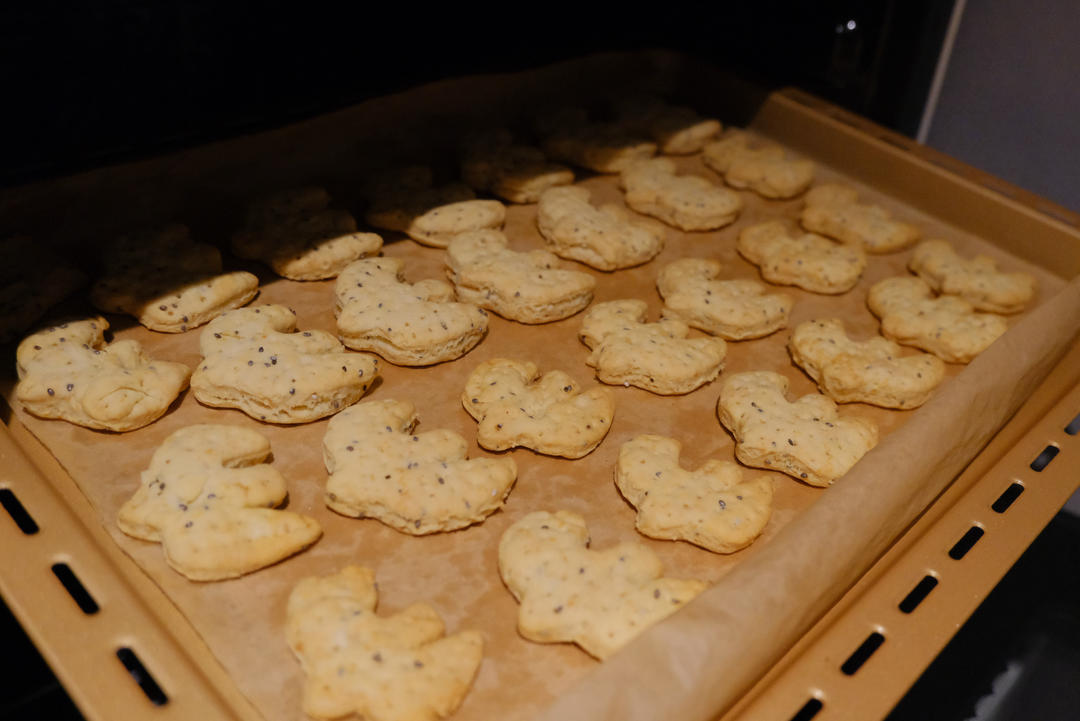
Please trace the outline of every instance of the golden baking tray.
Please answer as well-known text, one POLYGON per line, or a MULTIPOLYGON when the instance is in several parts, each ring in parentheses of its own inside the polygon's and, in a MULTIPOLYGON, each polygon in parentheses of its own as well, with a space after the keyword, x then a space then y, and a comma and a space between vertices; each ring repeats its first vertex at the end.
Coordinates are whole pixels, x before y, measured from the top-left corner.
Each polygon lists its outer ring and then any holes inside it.
MULTIPOLYGON (((509 124, 535 109, 632 88, 659 90, 700 110, 775 139, 938 228, 972 236, 1053 279, 1055 289, 979 362, 950 377, 946 399, 915 423, 896 422, 877 456, 895 482, 867 498, 848 477, 827 491, 828 503, 814 503, 715 574, 719 582, 710 592, 600 666, 573 648, 543 650, 578 674, 558 682, 556 697, 539 696, 529 708, 542 718, 822 719, 883 717, 1078 485, 1066 455, 1078 453, 1074 420, 1080 412, 1080 310, 1080 218, 794 89, 767 93, 677 54, 637 53, 591 57, 532 72, 444 81, 284 128, 163 157, 11 190, 0 197, 5 224, 43 238, 104 237, 131 224, 163 219, 217 218, 263 191, 306 182, 326 182, 345 198, 358 168, 380 149, 411 161, 447 147, 478 117, 509 124), (804 542, 823 528, 837 529, 824 545, 804 542)), ((91 719, 197 718, 266 719, 267 698, 243 688, 193 622, 175 593, 185 582, 146 571, 156 554, 118 535, 61 461, 83 451, 57 444, 54 425, 47 448, 17 409, 6 409, 0 440, 0 499, 10 518, 0 517, 0 592, 84 714, 91 719)), ((633 281, 645 288, 651 269, 602 278, 607 293, 633 281)), ((272 635, 274 622, 236 618, 240 633, 272 635)), ((306 559, 302 555, 260 577, 274 580, 306 559)), ((277 586, 263 601, 272 620, 282 597, 277 586)), ((493 331, 520 341, 522 330, 504 322, 493 331)), ((688 567, 691 551, 671 550, 668 561, 688 567)), ((412 246, 406 241, 387 245, 387 252, 410 255, 412 246)), ((607 542, 619 534, 601 524, 593 540, 607 542)), ((505 591, 494 598, 501 614, 514 608, 505 591)), ((300 717, 298 706, 274 710, 280 717, 300 717)), ((99 458, 103 478, 119 458, 99 458)), ((526 234, 524 209, 511 227, 526 234)), ((564 368, 580 378, 589 372, 579 364, 564 368)), ((529 696, 509 681, 509 696, 529 696)), ((453 364, 467 370, 475 363, 468 357, 453 364)), ((623 396, 652 403, 629 388, 623 396)), ((95 437, 72 433, 71 444, 95 437)), ((603 193, 605 180, 586 181, 603 193)), ((299 678, 295 663, 282 673, 299 678)), ((711 432, 724 444, 718 423, 711 432)))

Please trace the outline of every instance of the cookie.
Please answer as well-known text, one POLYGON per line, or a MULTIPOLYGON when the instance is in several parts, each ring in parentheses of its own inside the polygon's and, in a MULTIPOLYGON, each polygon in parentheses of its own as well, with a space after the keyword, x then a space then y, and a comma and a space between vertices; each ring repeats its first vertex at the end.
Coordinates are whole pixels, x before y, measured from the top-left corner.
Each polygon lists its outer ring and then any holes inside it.
POLYGON ((19 380, 15 388, 15 397, 29 413, 43 418, 63 420, 93 429, 123 432, 143 427, 158 419, 188 385, 191 370, 183 364, 148 357, 136 340, 120 340, 107 345, 103 333, 110 325, 99 317, 62 324, 30 335, 19 344, 16 353, 19 380))
POLYGON ((333 278, 352 261, 378 253, 382 246, 382 238, 375 233, 357 232, 356 220, 348 211, 329 208, 330 197, 322 188, 308 187, 279 192, 256 202, 249 208, 247 226, 232 237, 232 250, 238 257, 265 262, 277 274, 290 280, 305 281, 333 278))
POLYGON ((732 553, 748 546, 761 534, 771 515, 774 484, 766 475, 744 480, 741 467, 734 462, 711 459, 694 471, 683 470, 679 462, 681 443, 675 439, 656 435, 640 435, 621 445, 615 473, 616 485, 624 497, 637 509, 636 529, 647 537, 668 540, 683 540, 717 553, 732 553))
POLYGON ((266 463, 271 454, 270 443, 256 431, 236 426, 203 424, 184 427, 168 436, 153 454, 149 468, 142 472, 139 490, 119 509, 118 524, 123 532, 136 538, 161 543, 169 565, 191 580, 212 581, 238 577, 264 568, 299 552, 316 542, 322 531, 316 520, 278 508, 287 498, 287 484, 279 472, 266 463))
POLYGON ((456 235, 477 230, 499 230, 505 224, 505 206, 497 200, 477 199, 471 188, 463 183, 434 185, 430 170, 423 167, 411 166, 389 171, 381 184, 377 182, 370 191, 371 203, 365 216, 366 221, 374 227, 400 232, 426 246, 445 248, 456 235))
POLYGON ((763 284, 751 279, 719 280, 722 263, 712 259, 684 258, 664 266, 658 275, 657 286, 665 304, 662 313, 664 318, 676 319, 690 326, 729 340, 741 340, 766 336, 786 326, 793 302, 789 295, 769 292, 763 284))
POLYGON ((961 258, 948 242, 941 240, 926 240, 916 246, 909 262, 909 268, 927 283, 935 292, 958 296, 969 302, 977 310, 1003 314, 1020 313, 1035 297, 1037 282, 1033 275, 1021 272, 1006 273, 998 270, 996 262, 990 256, 978 255, 972 258, 961 258))
POLYGON ((557 256, 545 250, 518 252, 509 248, 506 236, 497 231, 478 231, 457 236, 448 247, 446 256, 447 272, 460 300, 490 310, 507 319, 530 324, 546 323, 562 319, 578 313, 592 301, 596 280, 586 272, 561 268, 557 256))
POLYGON ((534 363, 499 358, 485 361, 470 374, 462 394, 462 403, 468 413, 479 422, 478 443, 488 450, 499 451, 521 446, 546 455, 580 458, 594 450, 610 429, 615 409, 613 395, 609 388, 595 387, 584 392, 566 372, 554 370, 541 374, 534 363))
POLYGON ((730 129, 720 138, 705 145, 702 151, 703 162, 722 176, 725 182, 735 188, 746 189, 769 199, 785 199, 794 197, 804 192, 813 183, 815 168, 813 161, 793 157, 778 144, 752 135, 740 129, 730 129))
POLYGON ((721 371, 726 353, 726 344, 722 339, 713 337, 689 338, 690 327, 678 320, 668 319, 646 323, 647 304, 641 299, 611 301, 596 304, 585 314, 579 336, 592 351, 585 362, 596 370, 597 379, 608 384, 634 386, 662 395, 672 395, 688 393, 715 379, 721 371))
POLYGON ((793 402, 786 401, 787 377, 771 371, 752 371, 730 375, 722 381, 717 410, 720 421, 735 436, 737 460, 747 465, 782 472, 813 486, 826 486, 845 474, 864 454, 876 445, 878 438, 877 426, 869 420, 855 417, 839 417, 835 402, 820 393, 808 394, 793 402))
POLYGON ((863 402, 887 408, 908 409, 922 405, 944 378, 945 366, 941 359, 927 353, 905 354, 900 345, 880 336, 863 341, 850 340, 840 319, 822 319, 803 322, 793 330, 788 346, 792 359, 817 383, 820 390, 838 403, 863 402))
POLYGON ((384 400, 363 402, 335 416, 329 423, 323 444, 325 464, 330 475, 324 498, 328 507, 346 516, 374 518, 397 530, 414 536, 463 528, 482 521, 501 507, 516 478, 516 465, 510 457, 468 459, 466 439, 444 428, 413 435, 418 418, 414 405, 406 401, 384 400))
POLYGON ((741 255, 759 268, 763 278, 770 283, 797 286, 814 293, 827 294, 845 293, 855 286, 866 266, 866 254, 860 245, 837 243, 815 233, 805 233, 795 236, 789 235, 784 221, 770 221, 744 228, 739 234, 736 247, 741 255))
POLYGON ((549 161, 539 148, 515 143, 511 134, 503 128, 471 137, 465 143, 461 165, 462 179, 475 190, 490 193, 511 203, 536 203, 544 191, 554 187, 569 185, 574 182, 574 175, 571 169, 561 164, 549 161))
POLYGON ((590 192, 586 188, 575 186, 553 188, 540 195, 537 211, 537 226, 549 249, 560 257, 578 261, 599 270, 610 271, 639 265, 652 259, 664 248, 665 240, 663 229, 634 215, 619 205, 611 204, 595 207, 590 202, 590 192))
POLYGON ((655 143, 630 133, 615 123, 600 123, 591 121, 585 111, 578 108, 564 108, 541 116, 537 121, 537 131, 543 139, 542 149, 549 158, 600 173, 618 173, 633 163, 655 156, 658 149, 655 143))
POLYGON ((654 217, 673 227, 686 231, 702 231, 719 229, 735 221, 744 205, 738 193, 716 185, 704 178, 692 175, 678 175, 675 163, 667 158, 655 158, 629 166, 620 174, 620 185, 625 192, 625 203, 635 211, 654 217))
POLYGON ((870 288, 867 301, 870 309, 881 321, 881 331, 883 335, 903 345, 912 346, 927 351, 948 362, 968 363, 1007 330, 1007 321, 1000 315, 977 312, 969 302, 956 296, 946 295, 935 297, 930 286, 918 277, 906 276, 884 279, 870 288))
POLYGON ((410 366, 428 365, 456 359, 475 347, 485 335, 488 324, 487 314, 475 305, 456 302, 453 287, 444 280, 426 279, 411 285, 404 280, 404 261, 396 258, 374 258, 357 261, 346 268, 338 277, 335 290, 338 336, 346 346, 355 350, 374 352, 394 364, 410 366))
POLYGON ((518 630, 525 639, 542 643, 573 642, 600 661, 610 656, 647 628, 670 615, 706 588, 704 581, 664 578, 660 559, 644 544, 626 541, 599 551, 590 549, 588 532, 584 519, 576 513, 562 510, 555 512, 537 511, 529 514, 509 527, 500 538, 498 561, 501 577, 519 603, 518 630))
POLYGON ((431 721, 449 716, 458 708, 470 687, 482 660, 483 640, 480 633, 469 630, 446 636, 444 623, 432 606, 416 602, 393 616, 381 617, 376 614, 378 588, 371 569, 348 565, 339 572, 323 577, 308 577, 298 582, 288 597, 285 630, 288 645, 299 660, 306 677, 303 694, 303 713, 318 719, 335 719, 355 714, 369 721, 431 721))
POLYGON ((837 184, 826 184, 815 187, 806 195, 805 204, 800 216, 800 222, 805 229, 847 243, 859 245, 870 253, 889 253, 904 249, 917 241, 922 232, 914 225, 893 219, 890 212, 880 205, 859 203, 856 189, 837 184))
POLYGON ((710 118, 704 118, 691 108, 671 105, 654 96, 637 95, 623 98, 616 102, 614 110, 618 123, 632 133, 649 138, 656 142, 660 153, 671 155, 686 155, 698 152, 723 129, 720 121, 710 118))
POLYGON ((0 240, 0 343, 6 343, 20 336, 48 311, 87 283, 87 276, 71 262, 53 251, 43 244, 23 235, 11 235, 0 240))
POLYGON ((241 271, 223 273, 220 252, 213 246, 192 241, 187 226, 174 225, 163 228, 134 234, 117 239, 103 249, 101 260, 107 271, 93 285, 90 292, 91 301, 100 311, 133 315, 140 324, 154 331, 179 333, 205 324, 225 311, 246 305, 258 293, 258 278, 252 273, 241 271))
POLYGON ((370 355, 349 352, 329 333, 319 330, 297 331, 295 312, 279 304, 232 310, 211 322, 201 333, 200 346, 203 357, 191 378, 192 391, 199 402, 212 407, 238 408, 256 420, 282 424, 306 423, 333 414, 359 400, 378 376, 378 361, 370 355))

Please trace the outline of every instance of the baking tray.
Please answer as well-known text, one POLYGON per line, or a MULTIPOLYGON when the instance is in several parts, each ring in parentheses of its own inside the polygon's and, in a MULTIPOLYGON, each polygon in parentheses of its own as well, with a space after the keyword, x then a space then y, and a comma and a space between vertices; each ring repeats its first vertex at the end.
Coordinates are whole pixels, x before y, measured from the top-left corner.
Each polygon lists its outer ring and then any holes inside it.
MULTIPOLYGON (((1068 337, 1051 346, 1069 351, 1041 385, 1026 380, 1023 406, 926 512, 899 540, 888 539, 887 552, 841 599, 833 598, 825 614, 780 649, 788 651, 721 698, 704 695, 682 715, 704 717, 729 707, 729 717, 789 719, 800 714, 878 716, 886 712, 1078 484, 1058 458, 1041 471, 1024 470, 1049 444, 1066 453, 1073 437, 1063 431, 1079 411, 1075 388, 1080 367, 1074 342, 1068 337), (940 559, 974 526, 984 534, 957 565, 940 559), (917 607, 897 617, 897 608, 928 575, 938 583, 917 607), (993 511, 1004 478, 1024 489, 1006 512, 993 511), (875 633, 885 640, 869 656, 863 643, 875 633), (853 674, 847 660, 861 647, 865 658, 853 674)), ((88 718, 261 718, 175 604, 116 544, 58 460, 9 411, 0 444, 4 506, 15 520, 23 509, 32 520, 0 524, 0 536, 6 549, 0 569, 0 591, 88 718)), ((572 66, 574 82, 559 85, 568 98, 645 79, 700 108, 768 135, 910 206, 1009 249, 1016 256, 1069 279, 1080 269, 1080 233, 1075 216, 795 90, 766 93, 669 53, 587 59, 572 66)), ((116 198, 109 180, 166 176, 176 183, 206 178, 207 152, 233 168, 244 165, 266 147, 287 148, 286 170, 259 178, 267 188, 312 175, 332 162, 341 141, 341 118, 330 117, 197 151, 14 191, 4 197, 4 211, 59 234, 79 220, 79 205, 94 205, 95 216, 109 215, 101 205, 116 204, 125 223, 200 202, 165 194, 134 208, 116 198), (59 206, 70 208, 62 217, 50 212, 59 206)), ((536 80, 525 75, 453 81, 422 89, 433 102, 475 92, 477 82, 502 99, 497 108, 515 112, 536 98, 536 80)), ((440 117, 412 120, 426 138, 454 132, 452 102, 446 102, 440 117)), ((370 138, 377 126, 352 125, 349 139, 370 138)), ((617 656, 601 670, 615 673, 625 661, 617 656)), ((385 102, 408 107, 408 93, 385 102)))

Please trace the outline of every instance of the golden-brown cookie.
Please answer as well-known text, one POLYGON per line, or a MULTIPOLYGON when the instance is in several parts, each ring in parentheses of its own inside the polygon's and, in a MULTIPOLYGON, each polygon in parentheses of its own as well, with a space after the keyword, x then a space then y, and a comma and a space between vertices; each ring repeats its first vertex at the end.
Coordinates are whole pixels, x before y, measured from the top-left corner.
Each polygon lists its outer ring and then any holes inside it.
POLYGON ((662 313, 664 318, 677 319, 693 327, 728 340, 742 340, 766 336, 786 326, 794 301, 790 295, 779 293, 770 293, 765 285, 750 279, 719 280, 722 264, 715 259, 681 258, 661 268, 657 281, 658 290, 665 303, 662 313))
POLYGON ((376 353, 392 363, 409 366, 429 365, 459 358, 477 345, 487 332, 488 315, 475 305, 456 302, 453 287, 442 279, 428 279, 412 284, 404 281, 404 260, 396 258, 373 258, 358 261, 347 267, 338 277, 335 288, 338 335, 348 348, 376 353))
POLYGON ((980 255, 970 258, 961 258, 945 240, 926 240, 916 246, 909 262, 909 268, 938 293, 959 296, 973 305, 976 310, 1007 314, 1021 312, 1035 297, 1037 282, 1033 275, 1022 272, 1007 273, 998 270, 997 264, 990 256, 980 255))
POLYGON ((576 513, 561 510, 554 513, 539 511, 528 514, 505 531, 500 541, 498 554, 500 575, 513 595, 519 601, 518 630, 527 639, 541 643, 574 642, 589 654, 604 660, 648 627, 673 613, 706 588, 702 581, 662 577, 662 564, 656 555, 644 544, 625 542, 600 550, 590 550, 588 532, 584 519, 576 513))
POLYGON ((202 424, 184 427, 171 434, 154 453, 149 467, 141 475, 140 488, 119 510, 118 525, 123 532, 137 538, 162 543, 166 559, 173 568, 192 580, 211 581, 237 577, 264 568, 307 548, 319 538, 322 529, 314 519, 278 508, 287 498, 287 485, 281 474, 265 462, 271 454, 269 442, 256 431, 236 426, 202 424))
POLYGON ((303 699, 303 713, 318 719, 334 719, 357 714, 369 721, 432 721, 452 715, 467 694, 482 659, 483 639, 477 631, 463 631, 446 637, 443 622, 434 609, 423 603, 412 604, 397 614, 383 618, 375 614, 378 590, 372 569, 348 565, 339 572, 325 577, 307 577, 296 584, 288 598, 285 632, 289 646, 300 661, 306 677, 303 699))
POLYGON ((637 510, 636 527, 643 535, 664 540, 684 540, 717 553, 733 553, 751 544, 765 528, 772 511, 773 483, 766 475, 744 480, 740 466, 734 462, 711 459, 694 471, 683 470, 679 461, 681 443, 675 439, 656 435, 639 435, 621 446, 615 473, 616 485, 622 494, 637 510))
POLYGON ((565 372, 556 369, 542 374, 534 363, 499 358, 483 362, 469 375, 462 396, 463 407, 479 422, 478 443, 485 449, 497 451, 522 446, 547 455, 580 458, 594 450, 610 429, 615 408, 612 390, 598 386, 585 391, 565 372))
POLYGON ((418 418, 414 405, 403 400, 365 401, 335 416, 328 425, 323 444, 325 461, 329 474, 325 496, 328 507, 345 516, 374 518, 404 533, 419 535, 459 529, 482 521, 501 507, 515 480, 517 471, 514 459, 507 457, 467 459, 467 442, 459 435, 445 428, 414 434, 418 418))
POLYGON ((833 318, 804 321, 793 330, 788 346, 793 360, 815 380, 822 392, 837 402, 863 402, 888 408, 909 409, 922 405, 944 378, 945 367, 941 359, 926 353, 905 353, 899 344, 880 336, 863 341, 856 341, 849 338, 840 319, 833 318))
POLYGON ((788 386, 787 377, 771 371, 749 371, 729 376, 722 380, 718 408, 719 421, 735 436, 737 458, 744 464, 782 472, 815 486, 827 486, 843 475, 868 451, 876 445, 878 438, 877 426, 864 418, 839 416, 833 401, 820 393, 808 394, 791 403, 785 397, 788 386))

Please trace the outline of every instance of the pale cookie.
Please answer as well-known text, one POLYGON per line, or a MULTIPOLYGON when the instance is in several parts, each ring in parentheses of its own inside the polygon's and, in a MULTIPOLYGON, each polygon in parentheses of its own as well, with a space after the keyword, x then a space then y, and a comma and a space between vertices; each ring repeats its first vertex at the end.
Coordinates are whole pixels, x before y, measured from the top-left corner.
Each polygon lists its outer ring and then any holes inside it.
POLYGON ((598 207, 591 205, 589 189, 577 186, 550 189, 540 196, 537 212, 537 226, 549 249, 560 257, 578 261, 599 270, 610 271, 639 265, 653 259, 663 248, 665 243, 664 230, 656 224, 642 220, 617 204, 608 204, 598 207))
POLYGON ((293 280, 303 281, 333 278, 352 261, 378 253, 382 246, 382 238, 375 233, 357 232, 356 220, 348 211, 328 208, 330 198, 322 188, 312 187, 280 192, 254 203, 249 210, 247 226, 232 237, 232 250, 239 257, 266 262, 277 275, 293 280))
POLYGON ((500 129, 472 137, 466 141, 461 164, 462 179, 477 191, 489 192, 511 203, 536 203, 544 191, 550 188, 573 184, 574 172, 566 166, 549 161, 540 149, 515 143, 508 131, 500 129))
POLYGON ((17 338, 52 307, 64 300, 87 282, 87 276, 71 262, 61 257, 43 244, 23 235, 14 235, 0 239, 0 343, 6 343, 17 338))
POLYGON ((392 363, 409 366, 429 365, 455 359, 465 354, 481 341, 488 327, 488 315, 475 305, 456 302, 453 287, 442 279, 426 279, 411 285, 404 280, 404 261, 397 258, 375 258, 356 261, 341 272, 336 283, 336 312, 339 337, 348 348, 376 353, 392 363))
POLYGON ((870 289, 867 302, 870 309, 880 320, 883 335, 901 344, 916 347, 929 352, 948 362, 967 363, 984 350, 1008 329, 1006 318, 994 314, 977 312, 969 302, 958 297, 945 295, 935 298, 929 285, 918 277, 906 276, 884 279, 870 289))
POLYGON ((596 370, 597 378, 604 383, 637 387, 662 395, 674 395, 688 393, 715 379, 721 371, 726 353, 726 344, 722 339, 712 337, 688 338, 690 329, 683 321, 668 319, 646 323, 647 305, 643 300, 632 299, 603 302, 594 306, 585 314, 579 336, 592 351, 585 362, 596 370))
POLYGON ((794 197, 805 191, 813 183, 815 168, 813 161, 793 157, 778 144, 751 135, 743 130, 731 129, 719 139, 709 143, 702 150, 703 162, 722 176, 725 182, 733 187, 750 190, 766 198, 775 199, 785 199, 794 197))
POLYGON ((369 721, 431 721, 449 716, 458 708, 470 687, 482 660, 483 638, 479 632, 467 630, 446 637, 444 623, 434 609, 425 603, 414 603, 391 617, 376 616, 378 590, 372 569, 348 565, 334 575, 301 579, 289 594, 285 626, 286 640, 301 664, 306 677, 303 694, 303 713, 318 719, 334 719, 355 714, 369 721))
POLYGON ((617 124, 591 122, 584 111, 576 108, 566 108, 538 118, 537 129, 543 138, 542 147, 547 156, 556 160, 602 173, 617 173, 634 163, 654 156, 657 151, 657 144, 628 132, 617 124))
POLYGON ((192 377, 191 386, 197 400, 205 405, 239 409, 257 420, 285 424, 305 423, 333 414, 359 400, 378 376, 378 361, 370 355, 349 352, 329 333, 319 330, 297 331, 295 312, 281 305, 266 305, 231 311, 212 321, 202 332, 199 345, 203 356, 192 377))
POLYGON ((141 486, 119 510, 118 525, 126 535, 161 543, 169 565, 191 580, 210 581, 233 578, 264 568, 305 549, 321 536, 321 528, 314 519, 277 508, 287 499, 287 485, 280 473, 265 462, 271 455, 270 443, 256 431, 236 426, 216 425, 191 425, 172 433, 155 451, 149 467, 141 475, 141 486))
POLYGON ((534 363, 505 359, 493 359, 484 362, 471 373, 462 394, 462 403, 468 413, 479 422, 478 443, 488 450, 499 451, 521 446, 548 455, 577 458, 587 455, 601 442, 610 428, 615 408, 612 390, 598 386, 583 392, 572 378, 563 371, 554 370, 541 374, 534 363))
POLYGON ((969 259, 960 257, 945 240, 927 240, 916 246, 909 262, 909 268, 939 293, 958 296, 969 302, 978 310, 1006 314, 1021 312, 1035 296, 1037 281, 1031 274, 1020 272, 1005 273, 999 270, 993 258, 985 255, 978 255, 969 259))
POLYGON ((600 661, 610 656, 650 626, 669 616, 707 587, 703 581, 663 578, 661 561, 647 546, 634 542, 623 542, 602 550, 590 550, 586 522, 577 513, 537 511, 529 514, 508 528, 500 540, 498 556, 500 576, 519 603, 518 630, 525 639, 542 643, 573 642, 600 661))
POLYGON ((820 393, 808 394, 793 402, 786 401, 787 378, 770 370, 733 374, 723 379, 718 405, 719 420, 735 437, 737 459, 746 465, 779 471, 815 486, 826 486, 845 474, 864 454, 877 444, 878 432, 875 423, 861 418, 839 416, 835 402, 820 393))
POLYGON ((401 232, 423 245, 444 249, 455 236, 471 231, 501 229, 505 222, 505 206, 497 200, 477 199, 471 188, 463 183, 453 183, 437 186, 433 185, 430 171, 422 167, 412 166, 388 172, 388 176, 382 184, 376 184, 371 191, 371 204, 365 216, 366 222, 378 228, 401 232))
POLYGON ((906 248, 918 240, 922 233, 916 226, 894 219, 889 211, 880 205, 860 203, 856 189, 837 184, 826 184, 815 187, 806 195, 805 204, 799 219, 805 229, 848 243, 859 245, 870 253, 890 253, 906 248))
POLYGON ((665 304, 662 313, 663 317, 680 320, 690 326, 729 340, 741 340, 766 336, 786 326, 793 303, 791 296, 779 293, 769 293, 767 287, 757 281, 749 279, 722 280, 717 278, 723 265, 714 259, 684 258, 664 266, 658 275, 657 286, 665 304))
POLYGON ((101 317, 67 323, 41 331, 26 338, 19 344, 16 354, 19 380, 15 388, 15 397, 28 412, 43 418, 60 419, 93 429, 119 431, 129 431, 145 426, 163 415, 172 403, 187 386, 191 372, 186 365, 147 357, 138 341, 120 340, 107 345, 103 337, 109 324, 101 317))
POLYGON ((670 105, 658 98, 650 96, 633 96, 622 99, 615 104, 616 121, 630 132, 650 138, 656 142, 661 153, 672 155, 686 155, 698 152, 722 130, 720 121, 710 118, 704 118, 691 108, 670 105))
POLYGON ((694 471, 683 470, 679 462, 681 443, 674 439, 656 435, 639 435, 621 446, 615 473, 615 483, 622 494, 637 510, 636 529, 647 537, 668 540, 683 540, 717 553, 733 553, 751 544, 763 531, 771 515, 774 483, 765 475, 744 481, 741 467, 734 462, 711 459, 694 471))
POLYGON ((714 230, 730 224, 737 218, 744 204, 738 193, 716 185, 704 178, 692 175, 677 175, 675 162, 667 158, 655 158, 629 166, 620 174, 620 185, 625 192, 625 203, 635 211, 654 217, 669 225, 685 231, 699 231, 714 230))
POLYGON ((516 463, 509 457, 467 459, 466 439, 444 428, 413 435, 418 419, 414 406, 406 401, 384 400, 360 403, 334 417, 329 423, 323 443, 325 465, 330 474, 325 493, 326 506, 339 513, 353 517, 372 517, 406 534, 421 535, 463 528, 482 521, 501 507, 516 478, 516 463))
POLYGON ((245 305, 253 299, 258 291, 258 278, 252 273, 240 271, 223 273, 220 251, 211 245, 193 242, 185 225, 172 225, 164 228, 123 237, 106 246, 101 257, 107 272, 93 284, 90 293, 91 301, 100 311, 133 315, 143 326, 156 331, 178 333, 203 325, 224 312, 245 305))
POLYGON ((793 360, 817 383, 821 391, 839 403, 862 402, 889 408, 908 409, 922 405, 944 378, 945 366, 941 359, 926 353, 906 355, 897 343, 880 336, 864 341, 854 341, 848 337, 839 318, 807 321, 796 326, 789 341, 788 347, 793 360))
POLYGON ((815 293, 838 294, 851 290, 859 280, 867 262, 866 253, 860 245, 837 243, 817 234, 805 233, 795 236, 789 235, 784 221, 770 221, 744 228, 739 234, 736 247, 741 255, 759 268, 763 278, 770 283, 796 286, 815 293))
POLYGON ((480 231, 459 236, 448 246, 446 256, 447 272, 460 300, 488 309, 507 319, 530 324, 545 323, 566 318, 579 312, 592 301, 596 280, 586 272, 561 268, 557 256, 544 249, 520 252, 509 249, 506 236, 497 231, 480 231))

